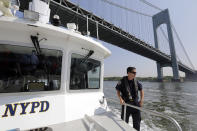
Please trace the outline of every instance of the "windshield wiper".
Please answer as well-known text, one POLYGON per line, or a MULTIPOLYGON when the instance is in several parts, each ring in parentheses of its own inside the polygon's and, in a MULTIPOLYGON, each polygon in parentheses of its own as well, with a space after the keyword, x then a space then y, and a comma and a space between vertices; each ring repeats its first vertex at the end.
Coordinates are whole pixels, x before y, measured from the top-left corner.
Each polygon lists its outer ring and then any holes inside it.
POLYGON ((94 52, 93 50, 89 50, 89 53, 83 58, 79 64, 86 62, 87 60, 94 52))
POLYGON ((38 39, 38 36, 32 36, 31 34, 31 39, 33 43, 36 50, 37 55, 41 55, 41 51, 38 39))

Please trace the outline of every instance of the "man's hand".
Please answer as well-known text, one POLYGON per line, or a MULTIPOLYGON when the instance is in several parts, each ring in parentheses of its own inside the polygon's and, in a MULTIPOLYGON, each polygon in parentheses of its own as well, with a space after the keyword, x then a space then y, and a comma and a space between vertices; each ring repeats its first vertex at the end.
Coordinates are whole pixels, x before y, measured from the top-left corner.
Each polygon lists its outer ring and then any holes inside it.
POLYGON ((120 96, 120 103, 121 105, 125 104, 125 102, 120 96))
POLYGON ((144 95, 144 91, 142 89, 140 92, 140 101, 139 104, 141 108, 143 105, 144 95))
POLYGON ((120 94, 120 91, 117 90, 117 95, 120 100, 120 104, 122 105, 126 103, 125 102, 122 98, 120 94))
POLYGON ((142 107, 143 106, 143 102, 142 99, 139 103, 139 106, 142 107))

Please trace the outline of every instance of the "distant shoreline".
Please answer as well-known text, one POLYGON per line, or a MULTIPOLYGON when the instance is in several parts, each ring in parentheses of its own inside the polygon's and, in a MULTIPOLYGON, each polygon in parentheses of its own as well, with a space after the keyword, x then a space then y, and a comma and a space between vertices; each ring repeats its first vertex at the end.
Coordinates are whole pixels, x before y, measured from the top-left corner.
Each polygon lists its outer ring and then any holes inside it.
MULTIPOLYGON (((156 77, 137 77, 137 80, 142 81, 155 82, 157 82, 158 81, 156 77)), ((117 81, 121 80, 122 77, 104 77, 104 81, 117 81)), ((171 81, 173 77, 171 76, 165 76, 163 79, 163 81, 170 82, 171 81)), ((182 79, 184 79, 183 77, 182 79)))

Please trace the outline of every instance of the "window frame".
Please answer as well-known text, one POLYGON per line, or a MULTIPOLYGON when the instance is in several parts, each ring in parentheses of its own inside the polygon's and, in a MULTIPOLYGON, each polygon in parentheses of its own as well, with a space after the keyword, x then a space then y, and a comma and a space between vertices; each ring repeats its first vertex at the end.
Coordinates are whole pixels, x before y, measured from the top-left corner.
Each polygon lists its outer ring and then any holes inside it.
MULTIPOLYGON (((62 87, 66 84, 63 81, 64 76, 63 71, 65 71, 65 65, 64 67, 65 60, 65 56, 66 52, 64 48, 61 48, 57 46, 49 45, 44 45, 40 44, 40 48, 43 49, 41 48, 52 50, 58 50, 62 52, 62 61, 61 76, 60 89, 58 90, 42 91, 22 92, 10 92, 2 93, 0 91, 0 96, 18 96, 19 93, 20 93, 20 95, 46 95, 44 94, 50 95, 54 95, 56 93, 64 93, 64 88, 62 87)), ((0 40, 0 45, 7 45, 16 46, 27 47, 34 48, 33 43, 16 42, 10 41, 4 41, 0 40)))
POLYGON ((85 57, 87 54, 87 52, 82 52, 74 50, 71 50, 68 55, 68 59, 69 67, 67 75, 68 81, 67 85, 66 90, 68 93, 73 93, 88 92, 97 92, 102 91, 101 85, 102 83, 102 77, 101 79, 102 75, 103 62, 101 58, 97 57, 96 57, 93 55, 88 58, 90 58, 96 60, 100 62, 100 66, 99 81, 99 88, 93 88, 77 89, 70 89, 70 78, 71 64, 72 54, 75 54, 80 55, 85 57))

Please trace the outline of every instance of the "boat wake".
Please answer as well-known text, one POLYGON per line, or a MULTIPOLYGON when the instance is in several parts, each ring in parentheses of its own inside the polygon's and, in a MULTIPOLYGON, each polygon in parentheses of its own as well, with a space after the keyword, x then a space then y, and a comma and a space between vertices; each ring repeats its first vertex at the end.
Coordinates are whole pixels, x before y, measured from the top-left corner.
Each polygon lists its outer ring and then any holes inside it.
MULTIPOLYGON (((146 122, 147 120, 146 119, 142 119, 141 124, 141 129, 139 130, 144 131, 163 131, 163 129, 159 128, 154 125, 155 124, 151 122, 151 123, 148 124, 150 125, 146 124, 145 120, 146 122)), ((113 105, 109 105, 110 110, 118 117, 120 117, 121 114, 120 109, 115 108, 113 105)), ((132 128, 133 126, 133 124, 132 117, 130 117, 129 124, 132 128)))

